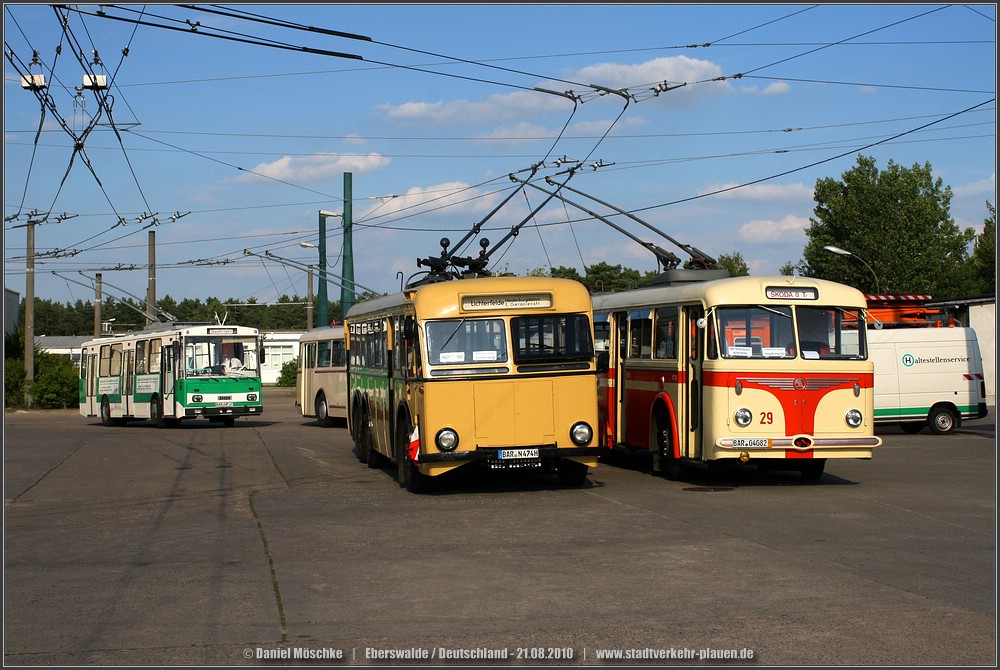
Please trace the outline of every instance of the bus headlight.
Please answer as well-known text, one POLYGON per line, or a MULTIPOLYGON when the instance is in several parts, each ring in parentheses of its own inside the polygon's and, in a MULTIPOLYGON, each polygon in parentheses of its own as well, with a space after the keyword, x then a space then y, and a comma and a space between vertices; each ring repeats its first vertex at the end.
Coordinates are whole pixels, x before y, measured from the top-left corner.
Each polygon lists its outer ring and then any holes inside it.
POLYGON ((450 452, 456 449, 459 443, 459 437, 453 429, 449 428, 442 428, 437 434, 435 438, 435 442, 438 448, 442 451, 450 452))
POLYGON ((195 394, 197 395, 192 395, 191 399, 193 403, 199 403, 203 402, 203 395, 199 395, 195 394))
POLYGON ((256 393, 248 393, 246 398, 248 402, 256 402, 258 397, 256 393))
POLYGON ((591 426, 584 422, 578 422, 571 427, 570 434, 572 442, 579 446, 584 446, 590 442, 593 436, 593 432, 591 426))
POLYGON ((746 428, 752 422, 752 414, 750 410, 746 408, 739 408, 734 415, 734 419, 738 426, 746 428))
POLYGON ((851 409, 846 413, 845 418, 847 424, 852 428, 856 428, 860 426, 862 422, 862 414, 859 410, 855 409, 851 409))

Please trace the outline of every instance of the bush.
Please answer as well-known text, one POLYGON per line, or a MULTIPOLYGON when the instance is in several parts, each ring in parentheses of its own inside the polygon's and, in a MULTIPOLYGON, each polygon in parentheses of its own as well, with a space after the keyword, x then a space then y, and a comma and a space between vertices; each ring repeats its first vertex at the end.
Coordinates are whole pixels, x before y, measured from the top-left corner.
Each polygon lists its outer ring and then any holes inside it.
POLYGON ((286 362, 282 367, 276 386, 281 387, 295 387, 296 385, 298 369, 298 361, 293 359, 286 362))
POLYGON ((4 403, 5 407, 22 407, 24 403, 24 389, 25 375, 24 362, 22 358, 6 358, 4 361, 4 403))
POLYGON ((79 403, 79 372, 74 363, 66 356, 35 351, 35 379, 31 386, 32 401, 35 406, 41 408, 60 408, 77 407, 79 403))

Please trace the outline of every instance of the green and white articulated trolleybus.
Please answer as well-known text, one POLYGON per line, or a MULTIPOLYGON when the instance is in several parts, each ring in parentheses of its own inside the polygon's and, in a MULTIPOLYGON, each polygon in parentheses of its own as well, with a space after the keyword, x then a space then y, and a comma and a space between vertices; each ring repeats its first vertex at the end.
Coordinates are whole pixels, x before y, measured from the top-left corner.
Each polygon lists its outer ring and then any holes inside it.
POLYGON ((181 420, 200 417, 232 427, 238 416, 258 416, 263 412, 260 370, 263 354, 259 330, 250 327, 201 323, 171 323, 154 324, 139 332, 103 337, 82 344, 79 392, 81 415, 88 417, 100 416, 103 426, 122 425, 129 421, 149 420, 159 427, 177 425, 181 420))

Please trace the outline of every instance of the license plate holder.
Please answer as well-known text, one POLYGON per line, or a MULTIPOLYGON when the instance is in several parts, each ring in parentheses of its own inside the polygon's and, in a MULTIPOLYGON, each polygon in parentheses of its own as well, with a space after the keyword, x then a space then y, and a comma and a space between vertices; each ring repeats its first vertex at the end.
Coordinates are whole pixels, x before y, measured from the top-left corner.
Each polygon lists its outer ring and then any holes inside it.
POLYGON ((733 438, 732 445, 733 449, 768 449, 772 446, 770 438, 733 438))
POLYGON ((497 457, 500 460, 512 460, 535 459, 539 458, 539 452, 538 448, 529 448, 525 449, 502 449, 498 450, 497 457))

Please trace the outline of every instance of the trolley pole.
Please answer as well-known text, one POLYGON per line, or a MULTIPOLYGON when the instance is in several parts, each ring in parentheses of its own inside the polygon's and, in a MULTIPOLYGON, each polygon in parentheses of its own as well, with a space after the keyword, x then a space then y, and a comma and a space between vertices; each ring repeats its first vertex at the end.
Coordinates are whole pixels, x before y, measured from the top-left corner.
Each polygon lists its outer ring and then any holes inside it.
POLYGON ((343 281, 341 287, 341 321, 345 321, 347 313, 355 301, 354 280, 354 270, 352 240, 352 173, 345 171, 344 176, 343 232, 343 254, 342 277, 343 281))

